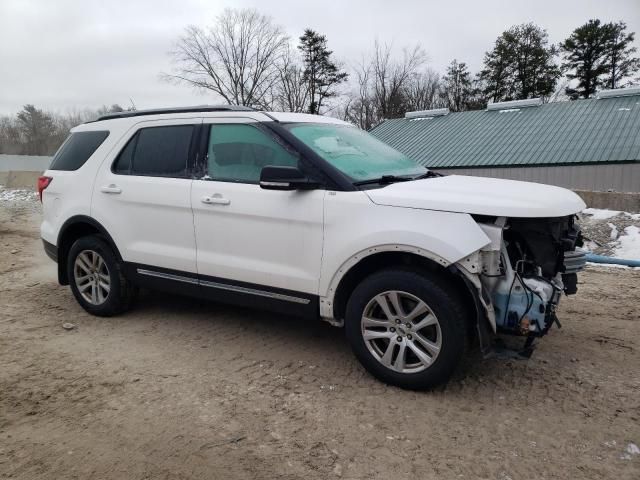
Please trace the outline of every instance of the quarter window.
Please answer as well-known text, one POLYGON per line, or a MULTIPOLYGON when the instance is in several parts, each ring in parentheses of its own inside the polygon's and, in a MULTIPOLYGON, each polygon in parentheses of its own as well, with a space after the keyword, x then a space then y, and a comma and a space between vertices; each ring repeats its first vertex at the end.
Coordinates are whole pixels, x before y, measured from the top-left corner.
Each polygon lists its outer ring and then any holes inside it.
POLYGON ((73 171, 79 169, 93 154, 109 135, 109 131, 86 131, 72 133, 63 144, 56 153, 50 166, 51 170, 73 171))
POLYGON ((183 177, 187 174, 189 151, 194 130, 193 125, 179 125, 177 126, 167 126, 144 128, 138 131, 121 152, 113 166, 114 173, 147 176, 183 177))
POLYGON ((207 173, 214 180, 228 181, 244 183, 258 183, 263 166, 298 166, 298 158, 296 154, 290 152, 268 135, 254 126, 243 124, 217 124, 210 127, 210 131, 207 155, 207 173))

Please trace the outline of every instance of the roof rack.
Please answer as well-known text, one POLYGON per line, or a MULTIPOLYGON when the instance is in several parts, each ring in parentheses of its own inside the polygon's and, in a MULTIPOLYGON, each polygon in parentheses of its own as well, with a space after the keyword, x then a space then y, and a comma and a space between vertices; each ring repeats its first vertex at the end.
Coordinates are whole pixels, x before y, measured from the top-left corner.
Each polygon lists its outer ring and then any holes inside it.
POLYGON ((211 112, 224 111, 257 111, 251 107, 236 105, 203 105, 199 106, 165 108, 115 112, 102 115, 93 121, 99 121, 112 119, 133 117, 140 116, 176 113, 211 112))

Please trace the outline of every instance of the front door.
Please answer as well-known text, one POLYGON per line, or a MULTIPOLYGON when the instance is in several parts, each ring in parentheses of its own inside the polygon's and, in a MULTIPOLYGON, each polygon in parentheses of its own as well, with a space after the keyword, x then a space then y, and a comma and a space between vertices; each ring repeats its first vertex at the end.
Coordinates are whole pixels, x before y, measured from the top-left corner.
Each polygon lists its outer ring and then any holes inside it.
POLYGON ((263 125, 246 119, 219 118, 203 120, 207 142, 203 177, 192 182, 192 203, 197 249, 197 266, 204 288, 221 289, 232 293, 245 292, 248 296, 267 297, 283 302, 308 303, 317 296, 321 262, 323 231, 323 205, 325 190, 297 191, 279 191, 262 189, 259 185, 260 170, 266 165, 298 166, 299 154, 288 147, 263 125))

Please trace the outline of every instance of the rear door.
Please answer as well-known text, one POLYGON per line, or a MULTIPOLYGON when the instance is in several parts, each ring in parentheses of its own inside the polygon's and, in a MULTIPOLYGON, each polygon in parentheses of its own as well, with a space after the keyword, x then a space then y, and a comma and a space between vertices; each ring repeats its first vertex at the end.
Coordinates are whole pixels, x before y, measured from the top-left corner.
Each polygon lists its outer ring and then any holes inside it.
POLYGON ((113 238, 124 260, 133 263, 139 273, 147 271, 148 266, 196 274, 196 253, 190 195, 192 182, 191 174, 196 152, 197 135, 201 118, 140 122, 123 138, 111 157, 104 161, 96 178, 93 192, 92 216, 104 226, 113 238))

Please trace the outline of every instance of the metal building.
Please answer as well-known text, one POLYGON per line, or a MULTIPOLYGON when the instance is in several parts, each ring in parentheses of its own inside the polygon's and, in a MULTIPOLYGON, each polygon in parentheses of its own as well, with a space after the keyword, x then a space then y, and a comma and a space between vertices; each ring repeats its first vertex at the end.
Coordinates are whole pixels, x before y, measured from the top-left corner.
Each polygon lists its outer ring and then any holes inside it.
POLYGON ((371 133, 425 166, 444 173, 498 177, 551 184, 579 190, 630 192, 640 192, 640 87, 599 92, 599 98, 544 104, 538 99, 490 104, 486 110, 452 113, 445 109, 407 113, 406 118, 387 120, 373 129, 371 133))

